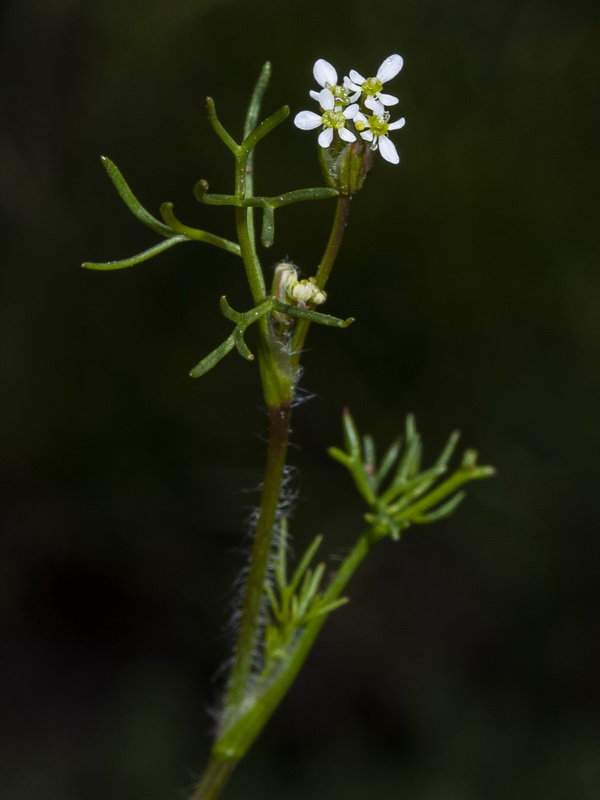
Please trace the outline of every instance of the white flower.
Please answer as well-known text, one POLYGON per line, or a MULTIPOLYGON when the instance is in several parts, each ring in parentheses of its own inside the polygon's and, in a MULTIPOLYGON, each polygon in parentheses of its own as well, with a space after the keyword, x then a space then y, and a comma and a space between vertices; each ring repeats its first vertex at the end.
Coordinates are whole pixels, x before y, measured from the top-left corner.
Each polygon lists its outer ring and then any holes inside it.
POLYGON ((322 126, 323 128, 318 138, 319 145, 325 149, 332 144, 334 130, 338 132, 339 137, 346 142, 355 142, 356 135, 346 128, 347 119, 353 119, 359 107, 355 104, 343 109, 336 107, 334 95, 329 88, 323 88, 318 94, 318 99, 323 113, 319 114, 309 111, 302 111, 297 114, 294 120, 295 125, 303 130, 310 130, 322 126))
POLYGON ((362 94, 364 98, 365 106, 377 114, 382 114, 382 106, 390 106, 398 103, 398 98, 382 92, 383 84, 395 77, 402 68, 403 60, 399 54, 393 54, 384 60, 380 66, 375 77, 365 78, 355 70, 351 70, 349 76, 344 78, 344 86, 355 93, 349 98, 350 102, 356 102, 362 94))
MULTIPOLYGON (((349 105, 350 102, 348 89, 337 83, 338 78, 336 70, 330 63, 323 59, 318 59, 315 63, 313 69, 313 75, 318 84, 323 88, 330 89, 337 103, 343 105, 349 105)), ((309 93, 311 98, 318 101, 320 98, 320 92, 312 90, 309 93)))
POLYGON ((399 156, 395 146, 390 140, 387 135, 388 131, 402 128, 405 124, 405 118, 401 118, 393 123, 388 123, 389 113, 375 114, 367 117, 360 112, 354 116, 353 122, 361 137, 366 141, 371 142, 371 150, 379 149, 383 158, 389 162, 395 164, 399 163, 399 156))

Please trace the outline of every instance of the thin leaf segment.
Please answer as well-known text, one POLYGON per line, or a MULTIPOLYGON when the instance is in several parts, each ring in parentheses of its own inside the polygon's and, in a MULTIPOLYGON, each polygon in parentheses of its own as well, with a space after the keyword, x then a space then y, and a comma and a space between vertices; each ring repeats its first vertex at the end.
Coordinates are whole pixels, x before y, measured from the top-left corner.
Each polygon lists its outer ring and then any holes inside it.
POLYGON ((465 451, 460 467, 447 479, 433 488, 435 483, 447 470, 448 463, 458 442, 459 434, 454 432, 433 467, 421 471, 422 446, 412 415, 407 416, 404 447, 398 441, 392 442, 378 466, 376 462, 374 441, 369 436, 361 437, 349 412, 345 410, 343 420, 345 450, 333 447, 328 450, 330 456, 346 467, 350 473, 359 492, 371 510, 364 515, 376 540, 388 535, 395 540, 399 539, 401 532, 412 524, 423 524, 443 519, 452 513, 464 497, 464 492, 457 491, 462 485, 472 480, 490 477, 496 473, 492 467, 476 465, 477 453, 472 450, 465 451))

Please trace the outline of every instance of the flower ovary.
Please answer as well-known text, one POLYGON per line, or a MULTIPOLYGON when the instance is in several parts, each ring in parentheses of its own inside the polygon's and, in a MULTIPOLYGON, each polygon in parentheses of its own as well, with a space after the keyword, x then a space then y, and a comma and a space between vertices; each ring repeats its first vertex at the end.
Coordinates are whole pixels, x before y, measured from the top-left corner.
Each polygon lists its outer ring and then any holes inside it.
POLYGON ((383 85, 382 81, 375 77, 368 78, 363 84, 361 88, 364 95, 367 96, 374 96, 383 90, 383 85))
POLYGON ((372 132, 375 137, 379 137, 385 135, 388 130, 388 124, 383 116, 373 115, 368 118, 368 127, 372 132))
POLYGON ((335 85, 337 86, 330 87, 330 89, 336 101, 337 101, 343 105, 347 105, 350 103, 348 90, 345 87, 340 85, 335 85))
POLYGON ((335 129, 341 129, 345 127, 346 123, 346 119, 344 115, 341 111, 333 110, 327 110, 322 116, 323 126, 335 129))

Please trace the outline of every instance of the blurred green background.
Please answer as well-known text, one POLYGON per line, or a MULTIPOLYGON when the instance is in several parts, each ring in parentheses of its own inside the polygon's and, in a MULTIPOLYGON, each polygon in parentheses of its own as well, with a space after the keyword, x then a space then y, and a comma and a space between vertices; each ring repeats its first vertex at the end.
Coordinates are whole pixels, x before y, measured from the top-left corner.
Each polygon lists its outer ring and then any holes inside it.
MULTIPOLYGON (((203 176, 215 191, 230 192, 231 159, 204 119, 203 97, 213 95, 223 121, 237 136, 247 100, 263 61, 272 60, 274 73, 263 111, 308 108, 315 59, 372 74, 385 56, 399 51, 406 64, 390 90, 400 96, 407 127, 393 136, 403 159, 397 168, 378 159, 363 192, 354 199, 348 234, 329 288, 328 312, 358 319, 348 331, 311 330, 302 388, 315 396, 296 410, 291 458, 302 493, 291 528, 299 550, 316 532, 326 533, 328 551, 341 554, 361 529, 361 510, 344 472, 324 455, 327 446, 339 443, 342 406, 384 446, 414 410, 431 460, 454 427, 498 470, 498 479, 475 485, 455 518, 435 526, 409 530, 400 544, 382 543, 349 588, 353 603, 334 614, 298 682, 229 788, 228 798, 471 800, 600 797, 598 464, 599 422, 598 125, 600 11, 595 3, 512 0, 381 0, 378 4, 262 1, 9 0, 2 14, 0 154, 2 229, 0 372, 3 384, 0 423, 2 797, 8 800, 162 800, 183 797, 203 764, 230 644, 231 583, 244 564, 246 520, 257 498, 266 427, 255 367, 233 354, 200 382, 186 372, 230 331, 217 308, 221 293, 237 308, 249 307, 237 259, 199 244, 176 248, 142 266, 109 275, 82 271, 81 261, 125 258, 157 241, 124 207, 101 168, 99 154, 113 158, 149 210, 170 199, 182 220, 230 236, 229 210, 200 207, 190 189, 203 176)), ((287 123, 260 146, 256 189, 266 194, 320 184, 315 138, 287 123)), ((332 207, 316 203, 282 209, 267 266, 287 255, 312 275, 325 241, 332 207)))

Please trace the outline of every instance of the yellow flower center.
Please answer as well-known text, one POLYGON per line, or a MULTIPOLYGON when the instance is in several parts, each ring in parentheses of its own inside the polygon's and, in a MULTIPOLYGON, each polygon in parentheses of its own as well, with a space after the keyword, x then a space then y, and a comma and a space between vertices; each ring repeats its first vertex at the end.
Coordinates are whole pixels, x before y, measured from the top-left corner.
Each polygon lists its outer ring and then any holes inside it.
POLYGON ((386 120, 381 116, 373 115, 368 118, 368 125, 370 129, 376 137, 382 136, 386 134, 389 126, 386 120))
POLYGON ((322 122, 325 127, 336 129, 344 128, 346 123, 346 119, 341 111, 333 110, 326 110, 322 116, 322 122))
POLYGON ((364 95, 369 96, 374 96, 383 89, 383 83, 378 79, 374 77, 369 78, 363 83, 361 88, 364 95))
POLYGON ((347 90, 344 86, 336 85, 337 86, 330 87, 335 99, 344 105, 349 105, 349 95, 347 90))

